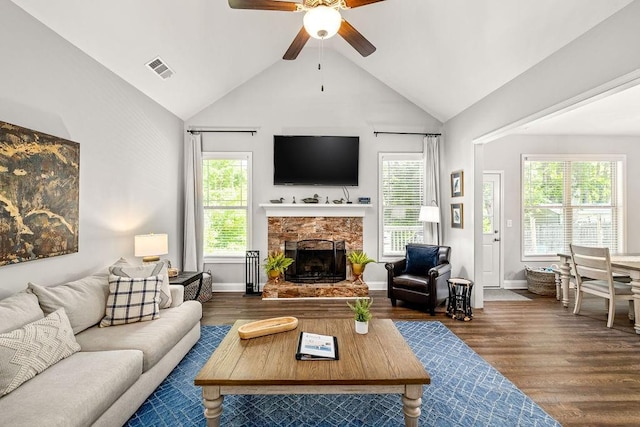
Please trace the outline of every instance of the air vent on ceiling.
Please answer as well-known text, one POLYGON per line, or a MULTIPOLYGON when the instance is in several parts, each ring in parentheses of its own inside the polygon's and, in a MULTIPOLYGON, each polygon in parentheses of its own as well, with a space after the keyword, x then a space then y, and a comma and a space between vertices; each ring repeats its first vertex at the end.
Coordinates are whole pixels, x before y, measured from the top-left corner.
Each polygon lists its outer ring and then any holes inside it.
POLYGON ((162 79, 166 79, 172 76, 175 72, 159 57, 157 57, 145 65, 148 67, 162 79))

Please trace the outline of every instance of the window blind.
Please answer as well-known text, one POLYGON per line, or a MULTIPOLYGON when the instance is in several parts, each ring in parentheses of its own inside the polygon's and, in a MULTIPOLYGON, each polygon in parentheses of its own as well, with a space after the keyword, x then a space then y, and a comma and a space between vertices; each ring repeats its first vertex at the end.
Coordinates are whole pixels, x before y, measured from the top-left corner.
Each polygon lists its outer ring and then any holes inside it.
POLYGON ((424 203, 425 191, 424 187, 425 173, 422 154, 389 154, 381 154, 380 184, 382 204, 381 209, 381 240, 382 256, 389 256, 404 255, 406 243, 423 241, 423 224, 418 221, 420 208, 424 203))
POLYGON ((244 256, 247 249, 248 236, 250 156, 240 153, 206 153, 203 159, 203 197, 204 219, 204 255, 210 257, 227 257, 244 256))
POLYGON ((570 243, 587 246, 608 247, 614 253, 623 251, 623 206, 622 175, 623 159, 607 156, 600 158, 550 158, 546 156, 523 156, 522 167, 522 206, 523 257, 537 257, 554 256, 558 253, 568 251, 570 243))

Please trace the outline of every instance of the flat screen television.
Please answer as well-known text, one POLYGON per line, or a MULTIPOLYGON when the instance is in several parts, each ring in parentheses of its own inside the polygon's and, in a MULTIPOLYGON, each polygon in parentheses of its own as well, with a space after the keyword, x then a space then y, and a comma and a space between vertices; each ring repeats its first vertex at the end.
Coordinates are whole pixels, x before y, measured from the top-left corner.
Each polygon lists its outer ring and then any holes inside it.
POLYGON ((311 185, 334 186, 357 186, 359 170, 359 137, 343 136, 296 136, 274 135, 274 185, 311 185))

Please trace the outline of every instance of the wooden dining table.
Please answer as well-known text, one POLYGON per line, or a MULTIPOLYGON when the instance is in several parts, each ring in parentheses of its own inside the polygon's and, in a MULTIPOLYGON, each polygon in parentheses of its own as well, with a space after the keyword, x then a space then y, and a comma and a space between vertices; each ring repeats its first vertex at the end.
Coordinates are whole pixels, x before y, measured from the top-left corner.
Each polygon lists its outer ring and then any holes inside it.
MULTIPOLYGON (((631 283, 634 302, 634 328, 637 334, 640 334, 640 254, 625 254, 614 254, 610 255, 612 271, 625 274, 631 277, 631 283)), ((559 270, 560 274, 562 295, 561 298, 563 306, 568 308, 569 302, 569 285, 571 277, 571 254, 563 253, 557 253, 560 260, 559 270)))

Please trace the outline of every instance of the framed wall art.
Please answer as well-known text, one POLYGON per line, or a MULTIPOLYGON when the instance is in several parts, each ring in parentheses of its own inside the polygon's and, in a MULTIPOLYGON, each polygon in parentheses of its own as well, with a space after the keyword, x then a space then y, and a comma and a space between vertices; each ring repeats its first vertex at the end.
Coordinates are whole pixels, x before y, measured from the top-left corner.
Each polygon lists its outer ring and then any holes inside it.
POLYGON ((456 171, 451 173, 451 197, 460 197, 464 195, 464 184, 463 171, 456 171))
POLYGON ((80 150, 78 143, 8 123, 0 121, 0 231, 0 266, 78 252, 79 206, 79 172, 80 150))
POLYGON ((452 228, 458 228, 463 229, 463 203, 458 203, 456 204, 451 204, 451 224, 452 228))

